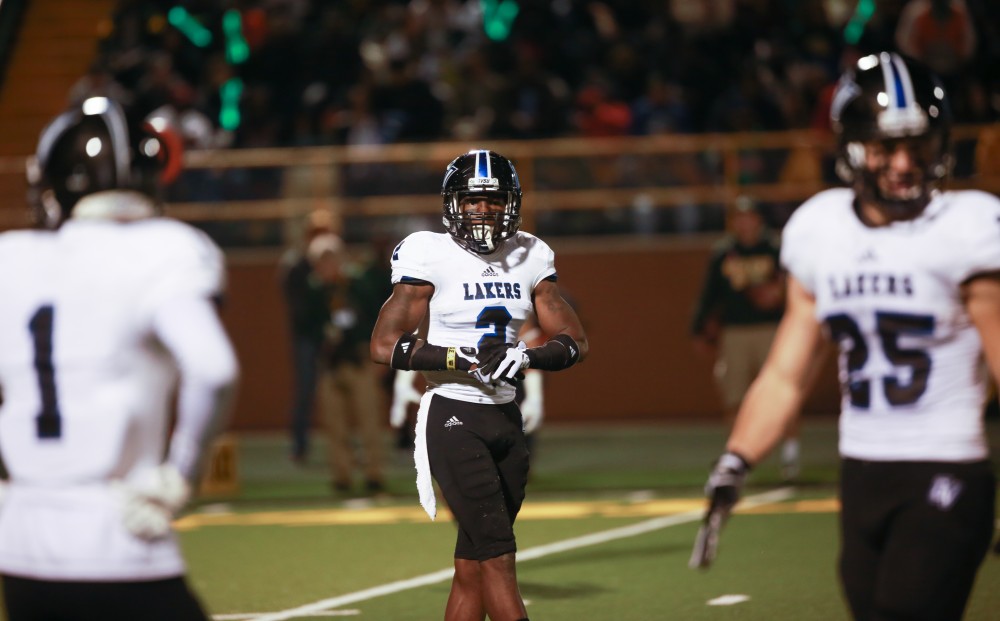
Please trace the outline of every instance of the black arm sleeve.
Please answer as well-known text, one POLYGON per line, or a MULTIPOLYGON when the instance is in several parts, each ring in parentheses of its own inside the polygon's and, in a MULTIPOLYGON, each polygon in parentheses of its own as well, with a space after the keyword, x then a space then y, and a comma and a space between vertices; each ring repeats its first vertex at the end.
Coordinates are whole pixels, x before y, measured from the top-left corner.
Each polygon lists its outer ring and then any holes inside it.
POLYGON ((560 334, 544 344, 538 347, 527 349, 525 353, 529 360, 529 367, 541 370, 556 371, 568 368, 577 362, 579 358, 579 346, 573 338, 564 334, 560 334))
POLYGON ((421 339, 417 339, 413 334, 405 334, 400 337, 395 346, 390 361, 390 366, 395 369, 425 371, 453 370, 468 371, 475 360, 476 352, 470 348, 461 348, 432 345, 421 339))

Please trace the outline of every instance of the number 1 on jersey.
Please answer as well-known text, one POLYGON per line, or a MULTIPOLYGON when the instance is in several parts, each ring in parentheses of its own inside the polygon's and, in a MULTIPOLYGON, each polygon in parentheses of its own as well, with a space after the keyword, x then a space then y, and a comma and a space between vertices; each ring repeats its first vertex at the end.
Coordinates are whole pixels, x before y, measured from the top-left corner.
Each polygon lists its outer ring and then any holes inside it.
POLYGON ((32 336, 34 348, 34 365, 38 379, 42 408, 36 419, 38 437, 44 439, 60 438, 61 434, 61 418, 58 407, 52 349, 54 306, 46 305, 38 308, 28 324, 32 336))

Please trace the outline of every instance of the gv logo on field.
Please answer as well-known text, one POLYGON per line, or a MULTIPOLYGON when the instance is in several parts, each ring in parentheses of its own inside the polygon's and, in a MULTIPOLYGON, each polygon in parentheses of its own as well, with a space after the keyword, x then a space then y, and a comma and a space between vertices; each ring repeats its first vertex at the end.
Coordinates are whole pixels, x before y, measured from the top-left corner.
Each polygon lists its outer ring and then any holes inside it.
POLYGON ((949 510, 958 498, 962 490, 963 486, 962 482, 949 475, 936 475, 933 480, 928 495, 928 500, 932 505, 944 510, 949 510))

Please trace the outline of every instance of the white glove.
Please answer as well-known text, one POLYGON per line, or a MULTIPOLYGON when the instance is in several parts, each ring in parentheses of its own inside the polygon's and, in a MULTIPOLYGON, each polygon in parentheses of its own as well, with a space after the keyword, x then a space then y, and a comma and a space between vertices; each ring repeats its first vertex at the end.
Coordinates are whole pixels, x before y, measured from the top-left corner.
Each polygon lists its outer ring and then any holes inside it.
POLYGON ((519 341, 516 346, 511 346, 504 348, 494 348, 481 358, 477 371, 484 376, 488 376, 493 383, 513 381, 519 372, 529 366, 529 359, 525 351, 527 347, 523 341, 519 341))
POLYGON ((170 534, 172 520, 188 501, 191 493, 191 487, 177 468, 171 464, 165 463, 146 473, 136 481, 116 481, 115 486, 120 494, 123 523, 132 534, 144 540, 154 540, 170 534))
POLYGON ((527 434, 533 433, 540 425, 544 417, 543 396, 543 385, 542 372, 537 370, 528 370, 525 374, 524 385, 525 397, 520 406, 522 417, 523 431, 527 434))
POLYGON ((390 416, 389 421, 392 428, 401 428, 406 421, 409 403, 419 403, 422 395, 414 386, 413 381, 416 375, 416 371, 397 370, 393 387, 393 397, 390 409, 390 416))

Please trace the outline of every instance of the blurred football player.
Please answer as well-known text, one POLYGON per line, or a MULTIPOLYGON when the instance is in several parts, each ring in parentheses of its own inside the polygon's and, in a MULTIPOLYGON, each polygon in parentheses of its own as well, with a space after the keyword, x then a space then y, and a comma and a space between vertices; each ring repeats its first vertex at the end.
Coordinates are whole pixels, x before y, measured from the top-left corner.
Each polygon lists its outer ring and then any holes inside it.
POLYGON ((854 619, 960 620, 993 531, 995 486, 981 416, 986 383, 983 355, 994 377, 1000 376, 1000 200, 980 191, 941 191, 950 168, 948 103, 943 88, 925 68, 892 52, 864 57, 841 80, 830 112, 840 145, 839 170, 852 188, 823 191, 796 210, 784 231, 782 260, 789 273, 788 305, 765 366, 748 393, 723 456, 718 460, 706 490, 717 508, 734 503, 748 471, 773 448, 804 399, 811 366, 824 335, 839 346, 842 393, 839 448, 842 458, 840 579, 854 619))
POLYGON ((0 507, 0 570, 4 603, 10 621, 45 619, 201 621, 207 617, 184 580, 185 567, 170 522, 189 497, 211 442, 222 422, 237 376, 237 362, 214 305, 223 288, 223 258, 218 248, 201 232, 177 221, 158 217, 157 191, 170 154, 155 124, 131 123, 115 101, 92 97, 54 119, 43 131, 29 169, 40 228, 0 234, 0 383, 5 397, 0 412, 0 451, 10 475, 0 507), (170 406, 176 385, 176 419, 170 406))
POLYGON ((522 416, 515 402, 515 384, 526 369, 557 371, 570 367, 588 354, 588 343, 578 317, 559 293, 552 249, 535 236, 520 231, 521 190, 516 171, 508 160, 492 151, 475 150, 457 157, 447 168, 442 188, 446 233, 416 232, 402 241, 392 254, 393 293, 382 309, 371 342, 372 359, 396 369, 422 371, 428 384, 418 412, 415 458, 421 503, 433 519, 437 510, 430 476, 434 476, 459 526, 455 555, 455 572, 445 613, 445 621, 522 620, 528 617, 516 582, 514 523, 523 500, 528 471, 528 454, 524 437, 522 416), (515 340, 524 322, 533 311, 540 327, 552 339, 533 349, 515 340))

